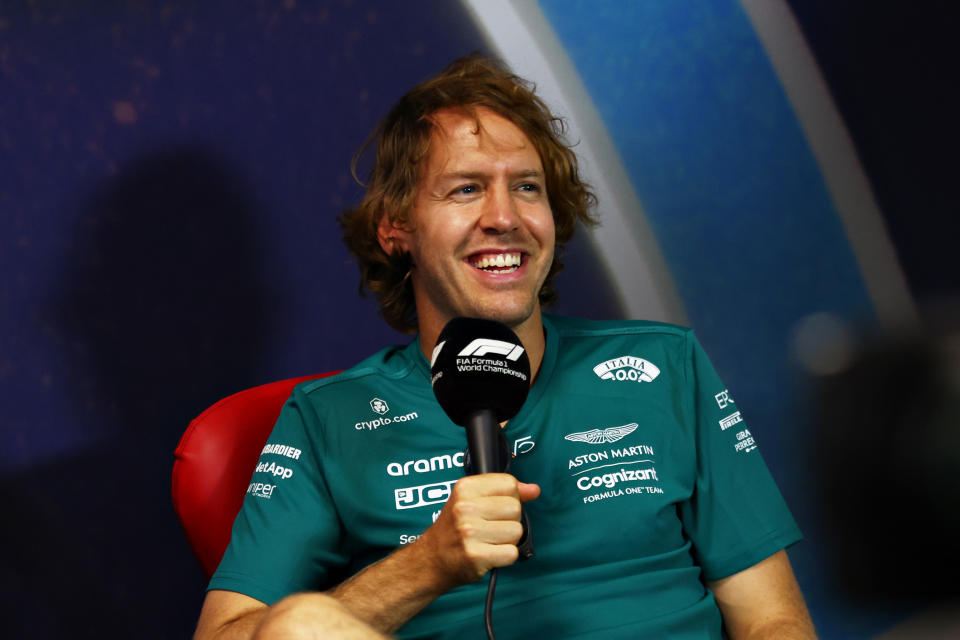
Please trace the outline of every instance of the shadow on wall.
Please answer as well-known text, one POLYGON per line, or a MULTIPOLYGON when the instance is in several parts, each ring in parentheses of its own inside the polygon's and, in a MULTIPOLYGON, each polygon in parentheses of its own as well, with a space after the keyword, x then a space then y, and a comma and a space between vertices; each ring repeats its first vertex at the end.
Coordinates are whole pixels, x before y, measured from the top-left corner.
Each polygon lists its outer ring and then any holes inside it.
POLYGON ((96 444, 77 456, 30 469, 6 480, 7 514, 16 514, 16 526, 4 526, 0 538, 6 551, 1 586, 23 604, 3 616, 10 637, 182 638, 191 635, 206 585, 173 513, 170 497, 170 474, 174 448, 189 419, 220 397, 259 382, 257 367, 267 343, 269 298, 254 223, 268 218, 241 178, 231 173, 226 163, 202 149, 192 148, 145 156, 134 161, 92 195, 81 210, 57 291, 52 292, 46 308, 71 383, 73 428, 97 435, 96 444))
POLYGON ((942 605, 945 609, 936 616, 909 621, 884 638, 954 638, 960 630, 960 589, 955 578, 960 568, 960 512, 956 509, 960 499, 960 429, 960 303, 945 304, 920 310, 927 321, 926 331, 878 335, 858 333, 845 326, 820 321, 817 345, 820 355, 808 361, 813 393, 808 428, 813 447, 804 458, 818 462, 811 483, 826 539, 827 561, 833 583, 846 601, 871 613, 942 605))

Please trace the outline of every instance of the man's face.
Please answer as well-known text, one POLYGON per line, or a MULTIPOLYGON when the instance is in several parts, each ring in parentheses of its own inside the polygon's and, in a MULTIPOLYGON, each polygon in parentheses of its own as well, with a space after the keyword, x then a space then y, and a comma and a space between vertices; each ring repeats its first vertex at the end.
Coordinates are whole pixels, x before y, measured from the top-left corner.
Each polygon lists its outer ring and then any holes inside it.
POLYGON ((385 218, 380 227, 380 241, 385 250, 406 250, 413 260, 412 280, 420 328, 426 334, 439 331, 447 321, 460 315, 498 320, 516 329, 525 323, 540 322, 539 292, 553 260, 555 232, 541 160, 534 146, 517 126, 486 108, 478 108, 475 116, 460 110, 443 110, 436 114, 429 155, 408 222, 402 230, 391 225, 385 218))

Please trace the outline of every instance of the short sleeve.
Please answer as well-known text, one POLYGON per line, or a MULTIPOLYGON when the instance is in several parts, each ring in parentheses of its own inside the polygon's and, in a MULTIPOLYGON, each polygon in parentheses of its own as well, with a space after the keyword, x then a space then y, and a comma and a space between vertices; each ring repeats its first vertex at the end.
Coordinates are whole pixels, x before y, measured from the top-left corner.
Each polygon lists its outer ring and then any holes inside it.
POLYGON ((756 441, 732 394, 722 382, 697 339, 690 333, 687 345, 687 381, 691 388, 688 397, 696 442, 696 473, 694 490, 689 500, 681 504, 680 512, 685 532, 692 541, 694 555, 707 580, 720 579, 747 568, 800 539, 801 534, 758 450, 756 441))
POLYGON ((242 506, 233 526, 230 543, 207 588, 239 592, 269 604, 297 591, 325 589, 330 568, 343 565, 345 561, 339 550, 340 530, 339 520, 323 478, 320 454, 307 428, 317 423, 316 413, 299 386, 285 405, 257 463, 242 506))

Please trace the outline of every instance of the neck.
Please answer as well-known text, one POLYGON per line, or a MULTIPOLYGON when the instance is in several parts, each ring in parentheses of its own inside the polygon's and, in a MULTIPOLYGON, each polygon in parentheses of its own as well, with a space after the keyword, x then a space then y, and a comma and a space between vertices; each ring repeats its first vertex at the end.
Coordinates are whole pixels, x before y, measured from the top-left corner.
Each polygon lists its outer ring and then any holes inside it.
MULTIPOLYGON (((544 357, 545 347, 545 337, 541 313, 539 307, 525 321, 515 326, 510 326, 520 340, 528 356, 531 369, 531 386, 535 380, 544 357)), ((438 336, 447 322, 438 323, 419 323, 420 340, 420 348, 429 364, 438 336)))

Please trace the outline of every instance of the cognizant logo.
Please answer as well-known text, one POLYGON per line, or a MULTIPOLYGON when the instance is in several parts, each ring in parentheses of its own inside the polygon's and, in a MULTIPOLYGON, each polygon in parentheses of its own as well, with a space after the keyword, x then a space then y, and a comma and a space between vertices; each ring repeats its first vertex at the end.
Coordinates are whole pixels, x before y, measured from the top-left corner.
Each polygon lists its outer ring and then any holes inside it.
POLYGON ((375 430, 383 426, 396 422, 405 422, 414 420, 419 417, 417 412, 411 412, 409 413, 392 417, 385 417, 379 418, 369 421, 362 421, 355 423, 355 430, 375 430))
POLYGON ((585 476, 578 479, 576 483, 578 488, 585 491, 597 487, 604 486, 611 489, 621 482, 628 482, 650 480, 658 481, 657 475, 654 468, 635 470, 630 470, 621 468, 619 471, 596 476, 585 476))

